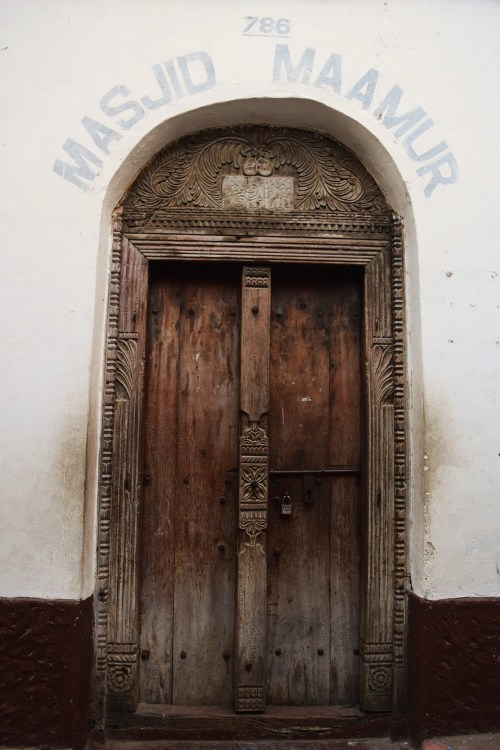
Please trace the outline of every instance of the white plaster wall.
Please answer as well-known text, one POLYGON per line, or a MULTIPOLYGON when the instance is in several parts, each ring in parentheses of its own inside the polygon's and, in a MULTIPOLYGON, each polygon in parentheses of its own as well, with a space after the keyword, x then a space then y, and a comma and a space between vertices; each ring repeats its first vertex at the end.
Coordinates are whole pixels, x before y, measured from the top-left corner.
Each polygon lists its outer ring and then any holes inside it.
MULTIPOLYGON (((85 597, 93 590, 96 462, 111 210, 141 165, 168 140, 201 127, 247 121, 297 125, 327 131, 355 150, 379 180, 394 208, 404 217, 408 254, 408 305, 412 383, 412 575, 414 590, 430 598, 500 594, 500 528, 498 391, 500 344, 500 263, 495 223, 500 152, 498 145, 500 65, 497 40, 500 29, 500 4, 490 1, 364 0, 262 2, 130 0, 59 0, 1 0, 0 63, 2 70, 1 174, 3 185, 0 213, 3 246, 0 282, 2 371, 0 473, 0 596, 85 597), (213 60, 216 81, 204 90, 150 110, 129 130, 116 124, 132 111, 111 118, 100 110, 100 99, 115 86, 126 86, 130 94, 114 102, 159 96, 152 66, 181 57, 201 50, 213 60), (416 173, 433 159, 417 162, 382 117, 374 116, 382 99, 396 84, 403 89, 399 113, 422 106, 435 123, 416 145, 422 152, 445 140, 459 168, 456 182, 440 185, 426 198, 429 175, 416 173), (87 193, 53 171, 55 160, 71 162, 62 146, 69 137, 86 147, 102 161, 93 180, 82 180, 87 193), (316 50, 309 82, 290 82, 283 69, 272 81, 276 44, 288 44, 290 59, 297 66, 305 49, 316 50), (289 37, 241 35, 249 16, 290 19, 289 37), (314 84, 331 53, 343 55, 340 92, 314 84), (116 131, 107 155, 98 149, 80 122, 85 115, 116 131), (347 95, 370 68, 378 75, 372 102, 347 95)), ((202 68, 191 62, 194 84, 204 81, 202 68)))

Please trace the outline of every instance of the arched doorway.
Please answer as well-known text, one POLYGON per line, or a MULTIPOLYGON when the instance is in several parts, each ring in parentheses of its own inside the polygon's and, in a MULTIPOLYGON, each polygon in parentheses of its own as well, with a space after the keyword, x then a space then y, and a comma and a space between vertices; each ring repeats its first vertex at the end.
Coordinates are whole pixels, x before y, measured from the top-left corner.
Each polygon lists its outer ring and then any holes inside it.
POLYGON ((104 415, 99 572, 102 591, 98 614, 100 648, 97 666, 110 714, 129 716, 140 706, 189 707, 218 705, 244 714, 300 705, 325 707, 359 703, 364 711, 389 712, 403 700, 406 484, 403 269, 401 232, 375 182, 349 151, 331 139, 304 130, 251 126, 204 131, 168 146, 141 172, 116 213, 109 324, 106 401, 104 415))

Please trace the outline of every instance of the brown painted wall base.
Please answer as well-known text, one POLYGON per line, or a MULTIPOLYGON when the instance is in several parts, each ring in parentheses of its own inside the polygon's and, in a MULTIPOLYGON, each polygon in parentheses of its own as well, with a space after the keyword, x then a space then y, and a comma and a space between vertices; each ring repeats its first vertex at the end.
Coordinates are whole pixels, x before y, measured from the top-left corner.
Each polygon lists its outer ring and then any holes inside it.
MULTIPOLYGON (((0 599, 0 745, 83 748, 87 735, 92 645, 92 599, 83 602, 18 599, 0 599)), ((411 594, 409 600, 409 677, 410 733, 415 744, 430 736, 500 731, 500 598, 428 601, 411 594)))
POLYGON ((470 598, 433 601, 424 600, 411 593, 409 600, 409 683, 410 729, 413 741, 418 744, 425 738, 441 735, 500 731, 500 598, 470 598))
POLYGON ((83 602, 58 600, 54 601, 31 599, 0 599, 0 744, 15 746, 59 747, 82 748, 87 737, 92 640, 92 598, 83 602))

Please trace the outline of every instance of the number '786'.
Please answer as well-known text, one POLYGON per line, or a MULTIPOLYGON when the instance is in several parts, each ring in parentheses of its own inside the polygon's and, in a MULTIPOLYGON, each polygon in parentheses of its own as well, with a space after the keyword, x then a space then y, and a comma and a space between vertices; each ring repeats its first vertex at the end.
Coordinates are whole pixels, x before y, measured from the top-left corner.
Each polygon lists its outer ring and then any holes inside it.
POLYGON ((242 32, 244 34, 271 34, 276 33, 281 35, 285 35, 289 33, 291 29, 290 20, 284 18, 274 19, 270 17, 261 17, 263 18, 247 16, 244 20, 249 22, 242 32))

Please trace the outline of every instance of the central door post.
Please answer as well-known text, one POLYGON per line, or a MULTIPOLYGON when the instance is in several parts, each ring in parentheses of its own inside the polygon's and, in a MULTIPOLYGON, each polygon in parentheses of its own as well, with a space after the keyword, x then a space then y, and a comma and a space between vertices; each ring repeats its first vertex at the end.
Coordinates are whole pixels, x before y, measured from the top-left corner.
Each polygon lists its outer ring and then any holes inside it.
POLYGON ((270 302, 271 288, 270 267, 244 267, 242 274, 240 374, 240 406, 239 495, 236 604, 235 613, 234 707, 237 712, 263 712, 265 705, 266 611, 267 562, 266 557, 266 532, 268 513, 268 492, 269 448, 267 432, 267 416, 269 405, 270 302))

